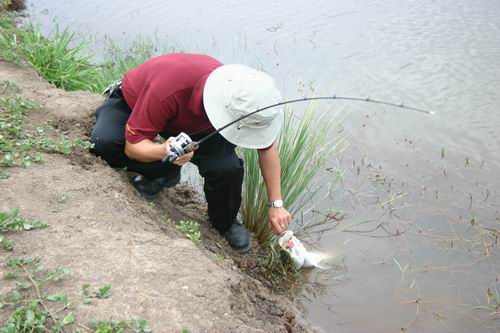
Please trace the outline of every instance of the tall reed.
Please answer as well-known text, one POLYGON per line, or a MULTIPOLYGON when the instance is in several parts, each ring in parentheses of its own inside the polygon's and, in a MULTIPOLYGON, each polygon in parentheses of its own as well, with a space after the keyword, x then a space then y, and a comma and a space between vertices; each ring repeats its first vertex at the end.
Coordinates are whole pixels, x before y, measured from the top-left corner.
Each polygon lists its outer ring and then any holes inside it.
MULTIPOLYGON (((315 178, 324 164, 333 154, 344 148, 347 142, 344 136, 339 135, 332 138, 328 138, 334 128, 338 127, 341 119, 339 115, 343 108, 336 114, 326 112, 322 114, 318 114, 318 103, 310 103, 301 117, 297 117, 293 111, 288 108, 285 112, 285 119, 282 131, 277 141, 277 147, 280 157, 282 171, 281 176, 281 187, 285 206, 293 216, 301 212, 306 206, 311 204, 311 200, 315 197, 325 180, 315 178)), ((266 204, 268 200, 266 191, 259 167, 257 150, 244 149, 242 153, 245 164, 244 187, 241 214, 244 223, 253 233, 260 244, 269 244, 273 239, 273 232, 267 220, 268 209, 266 204)), ((337 183, 339 178, 335 177, 329 181, 333 183, 337 183)))

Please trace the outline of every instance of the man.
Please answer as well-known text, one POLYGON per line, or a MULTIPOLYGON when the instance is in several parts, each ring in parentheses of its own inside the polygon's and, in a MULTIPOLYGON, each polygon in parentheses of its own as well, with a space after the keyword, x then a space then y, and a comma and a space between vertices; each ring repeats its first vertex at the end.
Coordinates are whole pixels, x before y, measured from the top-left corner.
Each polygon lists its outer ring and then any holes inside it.
POLYGON ((249 233, 236 219, 240 207, 243 176, 243 162, 235 153, 235 146, 258 149, 259 161, 269 200, 269 213, 268 220, 274 232, 278 235, 284 232, 292 220, 281 199, 280 162, 274 142, 281 128, 283 118, 281 108, 271 108, 248 117, 229 127, 200 145, 198 150, 181 156, 171 164, 162 161, 170 151, 170 144, 180 132, 184 132, 197 141, 219 128, 255 110, 279 102, 281 97, 273 79, 266 74, 242 65, 224 65, 215 59, 205 55, 193 54, 169 54, 153 58, 126 73, 121 84, 97 110, 95 127, 92 133, 93 152, 104 159, 113 167, 123 167, 140 174, 131 181, 136 190, 146 198, 155 198, 163 188, 174 186, 179 182, 181 166, 188 162, 196 164, 204 181, 204 191, 208 205, 208 214, 210 222, 225 238, 232 247, 243 253, 250 249, 249 233), (158 134, 167 140, 163 143, 154 142, 158 134))

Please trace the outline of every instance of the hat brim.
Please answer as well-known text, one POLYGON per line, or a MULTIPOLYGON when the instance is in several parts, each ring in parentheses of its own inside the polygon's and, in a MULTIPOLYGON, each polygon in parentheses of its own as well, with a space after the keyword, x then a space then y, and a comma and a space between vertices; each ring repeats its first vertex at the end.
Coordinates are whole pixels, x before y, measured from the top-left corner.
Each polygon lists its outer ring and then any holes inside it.
MULTIPOLYGON (((204 86, 203 101, 205 110, 210 121, 214 128, 218 129, 234 121, 234 116, 225 109, 226 94, 231 91, 230 87, 234 84, 235 78, 239 77, 247 72, 249 68, 242 65, 233 64, 229 65, 224 65, 214 70, 208 77, 204 86)), ((272 145, 276 139, 281 129, 283 122, 283 116, 281 112, 277 117, 272 120, 268 127, 260 128, 244 127, 239 128, 237 123, 226 128, 219 133, 232 144, 246 148, 259 149, 266 148, 272 145)))

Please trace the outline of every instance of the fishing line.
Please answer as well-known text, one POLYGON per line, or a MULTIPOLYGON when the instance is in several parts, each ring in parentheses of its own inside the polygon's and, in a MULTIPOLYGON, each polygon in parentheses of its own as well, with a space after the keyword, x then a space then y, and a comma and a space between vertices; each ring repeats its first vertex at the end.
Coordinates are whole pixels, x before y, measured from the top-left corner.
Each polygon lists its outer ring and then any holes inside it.
MULTIPOLYGON (((274 107, 294 103, 317 100, 345 100, 359 102, 379 104, 404 109, 411 111, 427 114, 435 114, 435 112, 419 108, 404 105, 404 103, 397 103, 368 98, 345 96, 336 96, 335 94, 331 96, 307 97, 285 101, 263 107, 240 117, 208 134, 198 141, 193 141, 186 133, 180 133, 170 144, 170 152, 161 162, 172 162, 182 155, 194 151, 198 149, 199 145, 203 143, 223 130, 257 113, 274 107)), ((200 133, 199 129, 193 133, 200 133)))
POLYGON ((369 97, 363 98, 359 97, 343 96, 336 96, 335 94, 331 96, 305 97, 303 98, 285 101, 267 106, 249 113, 217 129, 200 140, 196 142, 192 142, 193 147, 192 148, 196 149, 202 143, 206 141, 210 138, 228 127, 239 122, 252 115, 265 110, 275 107, 288 104, 316 100, 344 100, 377 104, 385 105, 400 108, 417 112, 432 115, 436 112, 423 109, 410 106, 407 106, 403 103, 397 103, 373 99, 369 97))

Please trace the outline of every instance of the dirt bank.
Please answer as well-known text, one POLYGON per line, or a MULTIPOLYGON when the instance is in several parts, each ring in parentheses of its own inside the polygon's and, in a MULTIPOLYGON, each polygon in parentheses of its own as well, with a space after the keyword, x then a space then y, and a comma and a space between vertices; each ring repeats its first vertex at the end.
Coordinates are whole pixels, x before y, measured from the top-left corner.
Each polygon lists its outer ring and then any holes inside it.
MULTIPOLYGON (((164 193, 160 199, 150 203, 138 196, 130 185, 124 172, 114 170, 87 152, 77 152, 71 155, 43 155, 44 163, 25 168, 10 168, 10 178, 0 180, 0 210, 5 211, 18 207, 22 216, 45 221, 50 224, 48 228, 8 235, 17 242, 13 253, 0 250, 0 275, 6 270, 5 263, 9 257, 26 255, 37 256, 49 267, 64 266, 70 271, 58 287, 67 293, 70 298, 76 299, 84 283, 94 286, 112 285, 112 297, 90 304, 77 303, 74 308, 78 323, 85 324, 90 317, 119 319, 140 318, 147 320, 156 332, 179 332, 186 327, 192 332, 308 332, 313 330, 303 324, 294 305, 285 298, 271 294, 263 284, 240 271, 223 239, 206 227, 204 202, 187 185, 181 185, 164 193), (202 244, 196 245, 175 229, 173 223, 164 221, 168 218, 174 220, 191 218, 202 222, 202 244)), ((37 101, 41 108, 26 114, 25 129, 41 126, 52 126, 72 137, 86 138, 93 123, 93 111, 101 101, 101 96, 83 92, 65 92, 51 86, 30 69, 0 61, 0 80, 12 80, 22 89, 19 94, 37 101)), ((0 313, 0 323, 4 322, 8 313, 4 308, 0 313)), ((0 293, 11 286, 3 280, 0 284, 0 293)))

